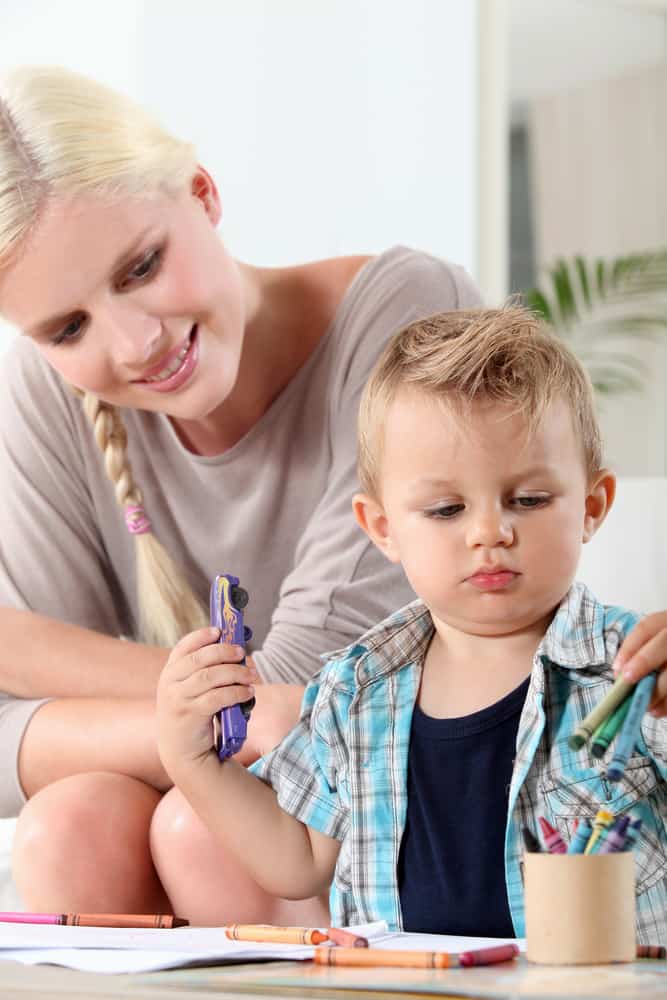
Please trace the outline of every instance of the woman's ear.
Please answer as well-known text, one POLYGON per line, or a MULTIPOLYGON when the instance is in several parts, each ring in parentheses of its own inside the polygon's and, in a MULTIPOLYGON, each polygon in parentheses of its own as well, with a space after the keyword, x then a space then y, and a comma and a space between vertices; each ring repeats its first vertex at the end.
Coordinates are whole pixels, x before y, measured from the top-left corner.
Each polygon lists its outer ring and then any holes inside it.
POLYGON ((582 539, 584 543, 588 542, 596 532, 604 520, 613 503, 616 490, 616 478, 608 469, 601 469, 593 478, 589 486, 585 504, 584 529, 582 539))
POLYGON ((400 557, 397 551, 390 533, 388 519, 380 502, 369 495, 362 493, 357 493, 353 498, 352 503, 353 509, 357 522, 371 540, 390 561, 396 563, 400 562, 400 557))
POLYGON ((222 215, 221 204, 219 194, 215 183, 209 173, 199 164, 191 182, 191 191, 194 197, 200 201, 213 225, 217 227, 222 215))

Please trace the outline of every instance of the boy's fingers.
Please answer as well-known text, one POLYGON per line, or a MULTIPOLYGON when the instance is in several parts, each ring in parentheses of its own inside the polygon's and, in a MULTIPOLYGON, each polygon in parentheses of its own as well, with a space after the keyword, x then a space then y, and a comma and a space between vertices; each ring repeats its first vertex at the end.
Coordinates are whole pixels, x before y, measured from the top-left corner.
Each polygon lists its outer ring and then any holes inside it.
POLYGON ((624 678, 632 682, 636 682, 644 676, 664 666, 667 660, 667 629, 663 629, 654 635, 652 631, 644 630, 640 631, 643 621, 632 631, 624 642, 614 664, 614 673, 622 672, 624 678))
POLYGON ((250 685, 241 685, 235 685, 213 688, 202 694, 196 700, 197 710, 204 716, 212 716, 221 709, 245 702, 254 696, 254 688, 250 685))
POLYGON ((217 664, 234 664, 242 660, 244 651, 241 647, 209 641, 204 644, 196 644, 187 651, 183 651, 180 655, 170 658, 170 675, 175 680, 184 680, 202 668, 217 664))
POLYGON ((649 711, 655 716, 660 717, 664 715, 667 710, 667 671, 662 671, 658 675, 652 698, 649 707, 649 711))
POLYGON ((215 663, 201 668, 193 673, 183 683, 183 691, 187 697, 196 698, 210 690, 237 685, 250 686, 255 680, 255 672, 241 665, 215 663))
POLYGON ((174 647, 169 656, 169 661, 172 662, 189 655, 202 647, 216 642, 220 635, 219 628, 209 626, 194 631, 183 636, 174 647))

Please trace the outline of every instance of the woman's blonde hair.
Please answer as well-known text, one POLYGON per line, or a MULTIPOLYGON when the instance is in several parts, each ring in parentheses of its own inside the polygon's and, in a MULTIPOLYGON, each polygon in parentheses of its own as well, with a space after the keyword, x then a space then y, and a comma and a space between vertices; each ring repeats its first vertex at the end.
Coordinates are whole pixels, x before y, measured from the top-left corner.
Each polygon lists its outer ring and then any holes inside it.
POLYGON ((414 389, 428 393, 464 417, 474 402, 490 400, 526 417, 528 429, 534 429, 553 400, 561 397, 570 409, 587 474, 593 476, 601 467, 601 441, 590 379, 579 361, 561 339, 551 333, 533 313, 513 302, 503 308, 466 310, 438 314, 414 323, 399 332, 388 344, 372 372, 361 399, 358 426, 358 469, 362 490, 378 498, 383 446, 383 427, 388 409, 400 389, 414 389))
MULTIPOLYGON (((21 251, 47 200, 54 195, 94 194, 106 198, 181 192, 191 181, 198 164, 193 146, 170 135, 129 99, 92 80, 58 67, 26 67, 9 72, 0 83, 0 267, 9 264, 21 251)), ((137 582, 141 639, 170 647, 187 631, 205 624, 209 618, 183 575, 150 530, 150 521, 139 514, 141 533, 135 534, 137 557, 137 582)), ((142 494, 134 482, 127 454, 127 435, 119 410, 85 392, 82 405, 93 427, 95 438, 103 454, 106 469, 129 527, 136 529, 138 512, 142 510, 142 494)))

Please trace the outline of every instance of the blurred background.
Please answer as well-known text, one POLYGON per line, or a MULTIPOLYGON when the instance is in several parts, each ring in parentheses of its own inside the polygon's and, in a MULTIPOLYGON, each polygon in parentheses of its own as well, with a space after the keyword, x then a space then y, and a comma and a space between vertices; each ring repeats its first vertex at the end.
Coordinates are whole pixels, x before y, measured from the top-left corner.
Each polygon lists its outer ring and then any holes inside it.
MULTIPOLYGON (((667 265, 659 253, 667 248, 667 118, 663 107, 667 90, 667 0, 393 0, 115 0, 113 5, 77 0, 0 0, 0 68, 35 62, 60 63, 95 76, 145 103, 167 126, 196 143, 202 161, 217 179, 223 201, 222 237, 233 254, 259 264, 279 265, 335 254, 375 252, 399 242, 418 247, 463 264, 477 280, 489 304, 501 303, 508 293, 541 288, 563 335, 569 336, 596 379, 609 461, 622 475, 662 476, 667 468, 667 409, 665 405, 667 265), (646 280, 637 284, 636 255, 648 255, 652 264, 648 306, 646 280)), ((0 350, 15 333, 0 324, 0 350)))

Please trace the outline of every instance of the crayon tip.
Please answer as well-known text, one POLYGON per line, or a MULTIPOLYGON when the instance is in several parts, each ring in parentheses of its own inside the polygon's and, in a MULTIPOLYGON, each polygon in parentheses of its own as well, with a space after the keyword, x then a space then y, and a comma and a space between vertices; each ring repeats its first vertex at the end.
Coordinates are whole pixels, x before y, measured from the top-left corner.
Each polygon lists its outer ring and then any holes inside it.
POLYGON ((581 749, 584 745, 586 741, 585 737, 578 733, 574 733, 569 736, 568 740, 568 744, 569 748, 575 751, 581 749))
POLYGON ((613 765, 612 765, 607 769, 606 776, 607 780, 613 783, 615 783, 621 780, 623 773, 623 769, 613 765))
POLYGON ((607 748, 601 744, 594 742, 591 747, 592 756, 598 759, 602 758, 607 748))
POLYGON ((554 827, 552 827, 544 817, 540 816, 538 819, 539 824, 544 837, 548 837, 552 836, 556 831, 554 827))

